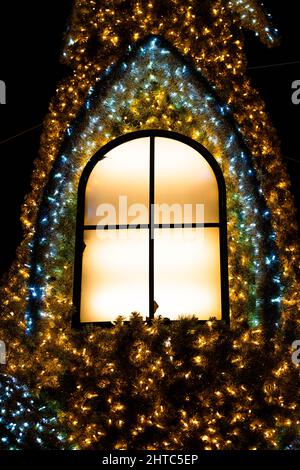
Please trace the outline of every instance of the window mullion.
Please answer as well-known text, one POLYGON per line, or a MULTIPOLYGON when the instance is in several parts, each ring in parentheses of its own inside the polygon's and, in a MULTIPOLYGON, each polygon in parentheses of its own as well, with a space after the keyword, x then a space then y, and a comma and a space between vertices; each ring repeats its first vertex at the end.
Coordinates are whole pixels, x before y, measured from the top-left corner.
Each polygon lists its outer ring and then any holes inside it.
POLYGON ((154 318, 154 200, 155 196, 154 191, 155 183, 154 179, 155 163, 155 154, 154 156, 155 148, 154 150, 155 142, 155 137, 150 135, 150 171, 149 194, 149 318, 150 320, 154 318))

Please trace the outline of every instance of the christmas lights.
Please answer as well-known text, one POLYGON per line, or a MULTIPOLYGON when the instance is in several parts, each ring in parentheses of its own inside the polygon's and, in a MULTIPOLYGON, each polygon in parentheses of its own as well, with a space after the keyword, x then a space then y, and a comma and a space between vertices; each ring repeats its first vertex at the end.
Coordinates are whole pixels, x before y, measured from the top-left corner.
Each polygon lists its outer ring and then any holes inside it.
POLYGON ((59 449, 63 448, 65 440, 65 436, 60 430, 61 426, 58 423, 57 418, 49 406, 45 406, 38 400, 32 397, 28 390, 25 386, 19 384, 16 379, 5 375, 0 375, 0 449, 11 450, 18 450, 26 448, 37 449, 59 449))
MULTIPOLYGON (((293 203, 276 136, 268 120, 261 100, 246 78, 242 28, 252 29, 268 46, 276 42, 277 33, 260 7, 252 0, 212 1, 119 1, 76 0, 62 59, 73 69, 70 78, 61 83, 51 104, 32 181, 32 191, 25 201, 22 216, 25 237, 2 291, 3 307, 0 336, 8 346, 6 372, 26 385, 32 394, 43 394, 46 401, 54 402, 58 418, 55 445, 36 431, 37 446, 45 447, 138 449, 234 449, 283 448, 296 445, 299 429, 299 370, 291 360, 291 344, 299 330, 299 282, 296 277, 299 255, 293 203), (127 326, 120 319, 112 330, 86 327, 78 332, 71 327, 74 250, 78 180, 84 167, 95 151, 114 138, 135 130, 157 128, 176 131, 201 142, 219 162, 226 181, 231 322, 230 327, 212 320, 201 326, 191 318, 169 325, 161 318, 148 327, 136 313, 127 326), (60 427, 66 430, 66 442, 60 441, 60 427)), ((28 445, 23 435, 18 447, 28 445)), ((5 416, 5 430, 12 419, 5 416)))

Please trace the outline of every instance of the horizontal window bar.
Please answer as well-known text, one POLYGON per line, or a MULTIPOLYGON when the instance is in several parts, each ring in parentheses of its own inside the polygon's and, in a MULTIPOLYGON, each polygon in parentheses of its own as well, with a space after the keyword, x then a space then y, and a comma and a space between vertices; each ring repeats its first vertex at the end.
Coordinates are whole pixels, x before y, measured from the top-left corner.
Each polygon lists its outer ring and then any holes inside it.
MULTIPOLYGON (((149 229, 149 224, 127 224, 121 225, 87 225, 82 228, 85 230, 110 230, 131 229, 149 229)), ((188 223, 186 224, 154 224, 153 227, 154 229, 185 228, 201 228, 216 227, 220 227, 220 223, 188 223)))
POLYGON ((147 229, 149 228, 149 224, 131 224, 111 225, 102 225, 98 224, 100 225, 90 225, 84 226, 84 230, 110 230, 129 229, 147 229))

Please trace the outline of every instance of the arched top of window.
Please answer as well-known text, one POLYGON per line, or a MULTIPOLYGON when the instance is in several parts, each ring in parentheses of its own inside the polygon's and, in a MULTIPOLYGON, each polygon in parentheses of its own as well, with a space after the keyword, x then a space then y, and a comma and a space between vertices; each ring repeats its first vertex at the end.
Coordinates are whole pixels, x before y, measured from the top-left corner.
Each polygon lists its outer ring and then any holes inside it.
POLYGON ((138 311, 147 319, 160 315, 174 320, 185 315, 194 315, 201 321, 211 317, 228 320, 227 254, 226 245, 226 208, 225 185, 222 173, 215 159, 199 144, 179 134, 171 132, 154 130, 137 132, 123 136, 103 147, 86 165, 79 184, 74 299, 77 309, 75 323, 112 322, 119 314, 128 319, 131 312, 138 311))

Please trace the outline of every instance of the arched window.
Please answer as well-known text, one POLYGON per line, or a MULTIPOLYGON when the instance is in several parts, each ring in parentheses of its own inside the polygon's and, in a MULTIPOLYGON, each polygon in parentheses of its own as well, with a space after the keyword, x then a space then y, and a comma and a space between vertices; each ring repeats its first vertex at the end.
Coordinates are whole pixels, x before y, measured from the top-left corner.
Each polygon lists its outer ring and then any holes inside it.
POLYGON ((147 320, 159 315, 175 321, 179 316, 194 315, 200 320, 206 320, 212 317, 228 321, 227 237, 226 232, 226 203, 224 179, 216 161, 201 145, 177 133, 165 131, 140 131, 120 137, 107 145, 94 155, 85 168, 79 183, 74 296, 76 311, 75 323, 111 323, 120 315, 128 318, 131 312, 138 312, 147 320))

